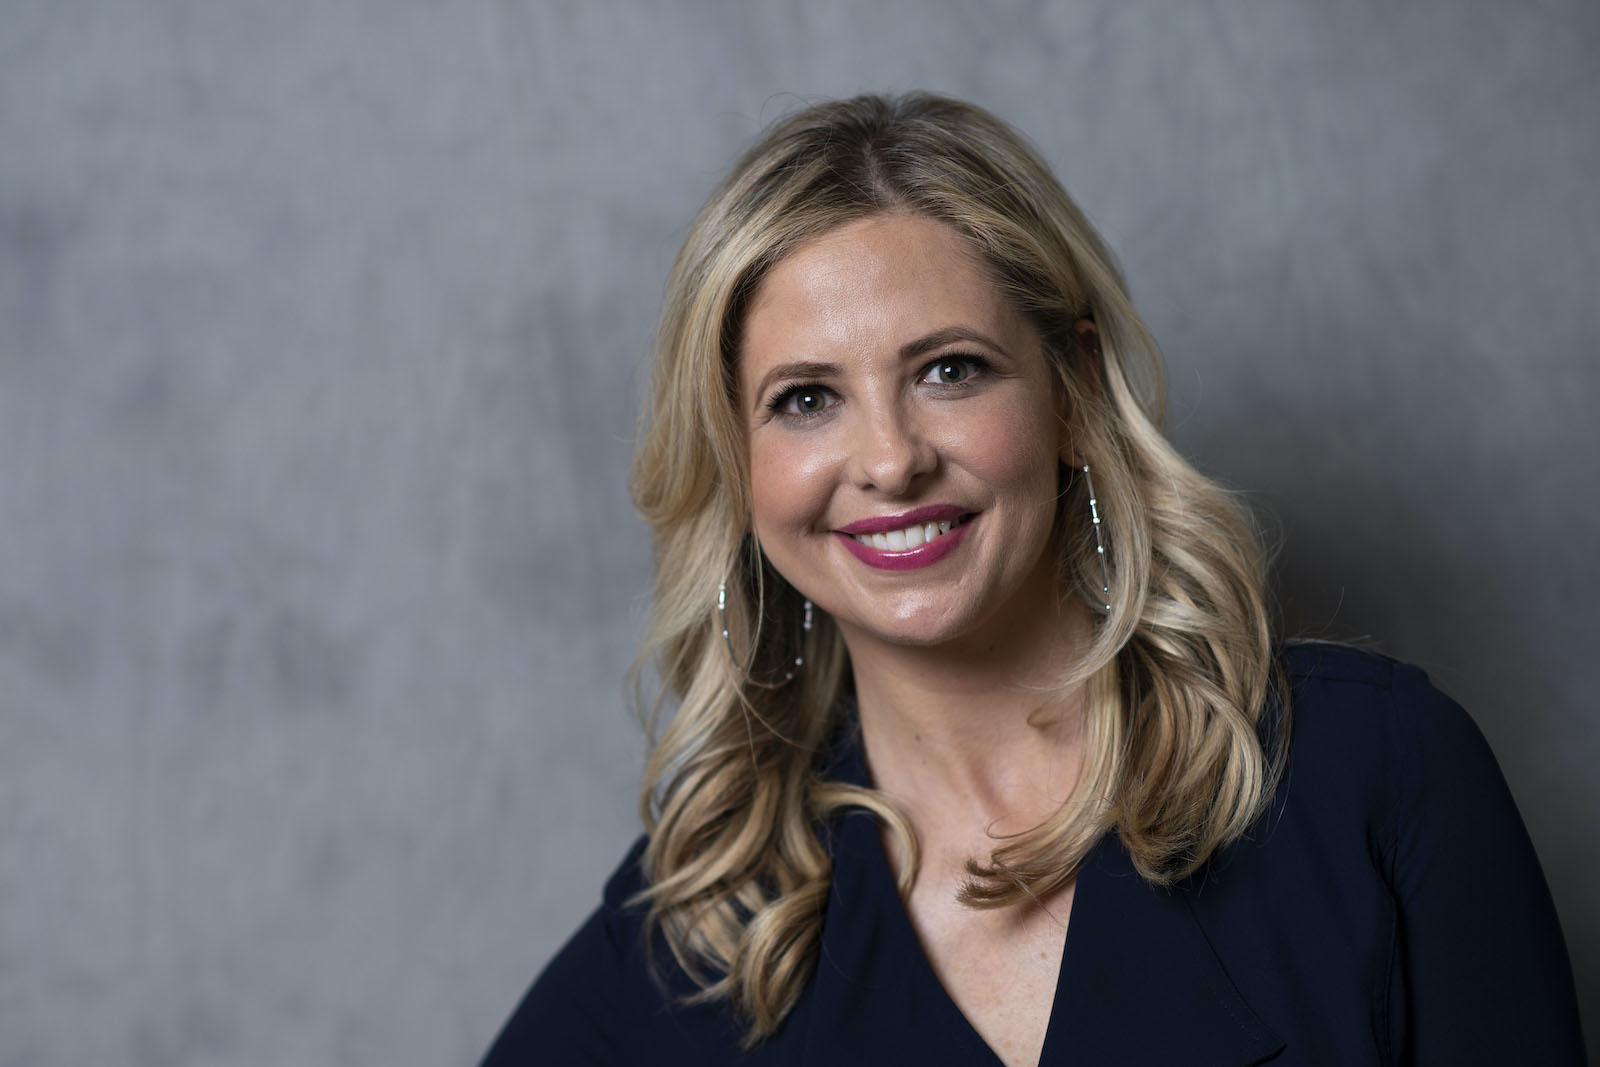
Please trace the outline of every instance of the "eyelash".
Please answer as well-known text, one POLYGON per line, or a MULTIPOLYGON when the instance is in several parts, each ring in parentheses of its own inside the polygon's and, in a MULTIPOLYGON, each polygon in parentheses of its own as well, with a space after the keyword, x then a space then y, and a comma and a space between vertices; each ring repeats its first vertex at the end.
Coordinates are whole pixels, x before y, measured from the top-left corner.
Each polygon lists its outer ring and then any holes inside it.
MULTIPOLYGON (((818 411, 810 412, 784 410, 791 399, 801 394, 811 392, 834 395, 829 387, 813 384, 797 384, 780 390, 768 400, 766 405, 769 411, 780 416, 795 419, 810 419, 826 414, 834 405, 830 405, 818 411)), ((958 353, 943 356, 925 365, 921 371, 920 381, 933 371, 947 364, 964 364, 969 372, 960 382, 938 383, 941 387, 949 389, 967 388, 975 377, 980 377, 990 369, 990 364, 981 356, 963 353, 958 353)))

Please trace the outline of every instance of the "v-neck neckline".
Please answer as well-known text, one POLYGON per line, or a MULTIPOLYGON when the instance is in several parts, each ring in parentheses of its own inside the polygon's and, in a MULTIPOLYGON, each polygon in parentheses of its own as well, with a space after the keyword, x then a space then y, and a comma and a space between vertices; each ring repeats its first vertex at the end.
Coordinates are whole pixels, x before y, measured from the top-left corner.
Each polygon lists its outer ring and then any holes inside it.
MULTIPOLYGON (((969 1047, 966 1053, 996 1067, 1004 1067, 1003 1061, 957 1004, 937 972, 920 939, 895 882, 893 869, 875 817, 864 810, 849 813, 840 832, 849 839, 849 851, 870 868, 870 889, 881 921, 887 923, 904 956, 912 959, 915 979, 931 1002, 939 1004, 969 1047)), ((1050 1064, 1070 1024, 1062 993, 1072 979, 1074 935, 1085 915, 1083 897, 1094 897, 1093 861, 1115 832, 1109 829, 1087 850, 1076 875, 1044 1039, 1038 1060, 1039 1067, 1050 1064)), ((859 721, 851 714, 846 725, 845 752, 838 768, 845 779, 861 786, 871 786, 859 721)))
MULTIPOLYGON (((915 959, 915 973, 931 998, 962 1024, 973 1048, 970 1054, 979 1054, 996 1067, 1003 1067, 1003 1061, 951 995, 933 965, 894 883, 894 873, 874 816, 863 813, 850 817, 858 832, 872 837, 872 849, 862 840, 862 851, 866 851, 872 870, 872 887, 877 898, 878 910, 893 928, 894 938, 906 946, 906 954, 915 959)), ((1074 932, 1083 916, 1084 883, 1094 879, 1082 877, 1090 868, 1090 858, 1101 849, 1102 837, 1083 858, 1067 916, 1066 933, 1062 934, 1061 954, 1050 1002, 1050 1020, 1045 1025, 1045 1039, 1038 1052, 1038 1064, 1043 1067, 1053 1061, 1054 1051, 1067 1024, 1060 991, 1067 985, 1075 955, 1072 951, 1074 932)), ((1087 895, 1093 898, 1093 887, 1087 895)))
MULTIPOLYGON (((1039 1067, 1069 1062, 1168 1063, 1178 1059, 1222 1065, 1256 1064, 1282 1050, 1284 1042, 1252 1010, 1228 976, 1191 906, 1194 876, 1169 886, 1154 886, 1140 877, 1115 828, 1110 828, 1091 846, 1080 864, 1039 1067)), ((1001 1062, 940 982, 901 901, 874 814, 858 807, 830 820, 829 836, 834 868, 815 979, 807 1010, 804 1063, 899 1059, 908 1047, 939 1050, 942 1060, 997 1065, 1001 1062)), ((849 784, 870 787, 858 726, 850 714, 823 770, 824 776, 849 784)))

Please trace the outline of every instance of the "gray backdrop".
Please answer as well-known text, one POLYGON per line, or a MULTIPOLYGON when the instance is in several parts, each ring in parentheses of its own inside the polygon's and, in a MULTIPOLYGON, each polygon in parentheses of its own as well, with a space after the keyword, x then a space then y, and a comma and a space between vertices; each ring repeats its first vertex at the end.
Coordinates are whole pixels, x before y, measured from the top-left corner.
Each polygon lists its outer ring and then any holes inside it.
POLYGON ((803 100, 869 89, 937 88, 989 105, 1034 137, 1117 250, 1171 364, 1174 437, 1202 468, 1250 493, 1282 537, 1281 594, 1292 630, 1376 638, 1469 706, 1496 748, 1545 863, 1587 999, 1600 1002, 1596 653, 1597 300, 1600 265, 1600 7, 1587 0, 1325 0, 644 4, 342 0, 0 0, 0 1064, 436 1064, 472 1062, 542 964, 586 912, 632 834, 642 746, 621 690, 649 581, 647 542, 625 496, 626 459, 662 277, 699 201, 762 124, 803 100))

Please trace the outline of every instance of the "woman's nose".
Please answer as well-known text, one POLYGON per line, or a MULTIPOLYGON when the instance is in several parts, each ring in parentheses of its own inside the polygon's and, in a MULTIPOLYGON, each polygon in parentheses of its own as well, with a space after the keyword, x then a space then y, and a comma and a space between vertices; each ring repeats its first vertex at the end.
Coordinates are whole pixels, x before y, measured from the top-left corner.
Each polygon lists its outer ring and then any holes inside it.
POLYGON ((855 443, 854 457, 858 484, 865 488, 874 488, 887 495, 904 495, 918 476, 932 471, 937 466, 937 450, 914 416, 897 407, 872 413, 863 419, 855 443))

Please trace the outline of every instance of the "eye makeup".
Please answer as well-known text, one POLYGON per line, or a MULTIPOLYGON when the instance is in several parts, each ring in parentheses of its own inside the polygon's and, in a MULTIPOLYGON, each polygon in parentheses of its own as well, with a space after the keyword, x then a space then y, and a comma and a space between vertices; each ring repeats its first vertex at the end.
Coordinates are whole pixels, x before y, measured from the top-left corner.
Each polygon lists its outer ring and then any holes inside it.
MULTIPOLYGON (((801 382, 779 388, 763 403, 769 413, 783 418, 808 419, 825 414, 839 403, 838 393, 830 387, 814 382, 801 382)), ((983 357, 972 353, 958 352, 945 355, 924 365, 919 372, 918 383, 951 390, 968 388, 992 372, 992 365, 983 357), (953 377, 951 373, 959 373, 960 377, 953 377)))

